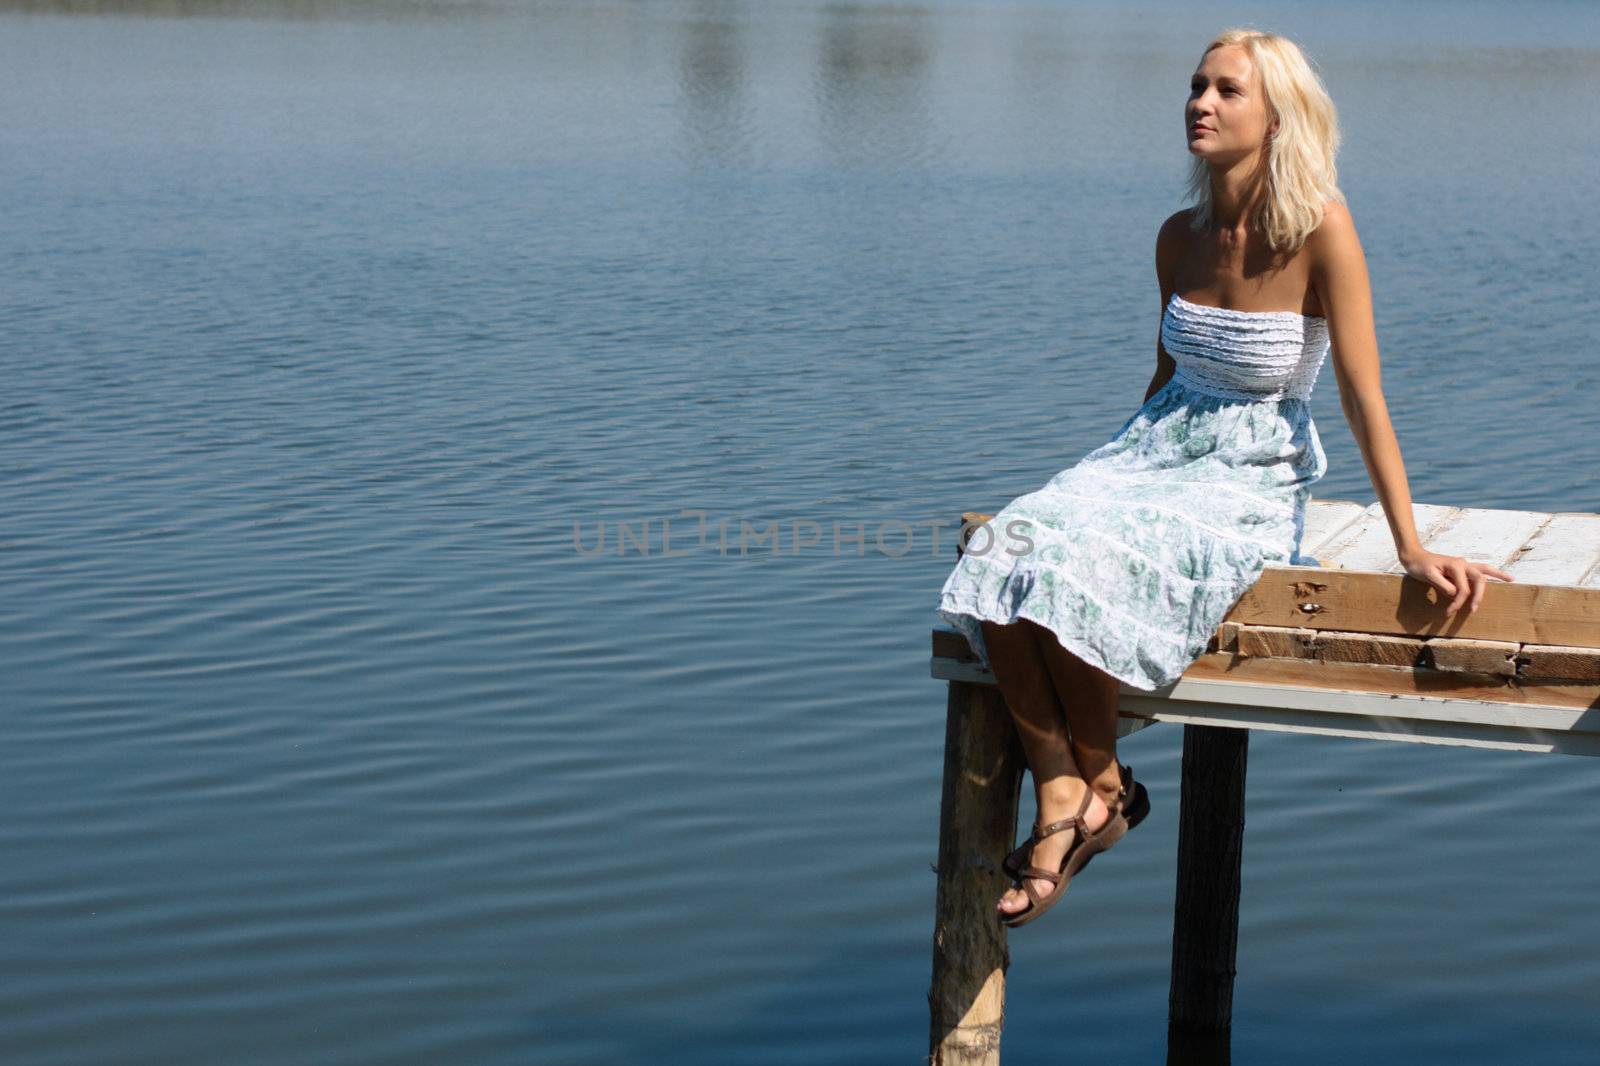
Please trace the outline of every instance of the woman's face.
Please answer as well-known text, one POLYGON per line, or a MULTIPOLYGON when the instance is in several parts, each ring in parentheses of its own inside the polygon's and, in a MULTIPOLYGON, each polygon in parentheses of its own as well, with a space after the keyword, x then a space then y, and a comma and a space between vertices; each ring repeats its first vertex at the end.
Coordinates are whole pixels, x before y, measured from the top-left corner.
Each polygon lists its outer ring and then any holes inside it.
POLYGON ((1247 52, 1241 45, 1224 45, 1208 51, 1192 76, 1190 93, 1185 108, 1186 135, 1190 152, 1215 164, 1226 164, 1247 156, 1263 147, 1269 130, 1270 116, 1247 52))

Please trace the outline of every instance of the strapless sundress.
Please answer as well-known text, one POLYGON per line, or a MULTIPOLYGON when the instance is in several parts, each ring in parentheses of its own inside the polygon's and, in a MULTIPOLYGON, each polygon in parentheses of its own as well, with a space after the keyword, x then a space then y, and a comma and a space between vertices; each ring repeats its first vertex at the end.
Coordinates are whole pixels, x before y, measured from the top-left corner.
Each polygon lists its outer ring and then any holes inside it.
POLYGON ((1133 688, 1150 691, 1173 683, 1202 652, 1222 619, 1269 563, 1316 564, 1299 552, 1311 486, 1326 473, 1326 460, 1308 402, 1330 344, 1325 319, 1292 312, 1242 312, 1192 303, 1173 293, 1163 313, 1160 337, 1177 370, 1107 441, 1041 487, 1010 502, 975 534, 940 591, 939 617, 961 631, 986 666, 989 662, 979 623, 1030 619, 1052 632, 1067 650, 1133 688))

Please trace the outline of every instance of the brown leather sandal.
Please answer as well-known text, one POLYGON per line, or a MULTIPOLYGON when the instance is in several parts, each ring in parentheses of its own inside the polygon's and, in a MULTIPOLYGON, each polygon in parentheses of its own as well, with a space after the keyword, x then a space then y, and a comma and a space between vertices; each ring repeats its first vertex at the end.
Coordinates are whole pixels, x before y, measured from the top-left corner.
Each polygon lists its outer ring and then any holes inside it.
MULTIPOLYGON (((1114 817, 1119 810, 1125 815, 1128 830, 1132 829, 1145 819, 1150 809, 1148 793, 1144 785, 1134 780, 1131 765, 1119 764, 1122 785, 1111 809, 1114 817)), ((1031 837, 1002 860, 1002 867, 1014 880, 1018 877, 1036 840, 1031 837)), ((1039 828, 1035 822, 1034 831, 1039 828)))
POLYGON ((1012 929, 1024 925, 1046 913, 1064 894, 1072 878, 1097 854, 1108 849, 1127 833, 1128 822, 1119 802, 1099 831, 1091 831, 1082 823, 1095 790, 1087 787, 1083 800, 1074 814, 1035 831, 1025 846, 1031 851, 1033 845, 1051 835, 1072 827, 1077 827, 1077 837, 1063 857, 1059 869, 1052 871, 1031 865, 1024 867, 1015 877, 1015 886, 1021 888, 1030 901, 1026 909, 1013 913, 1000 912, 1001 922, 1012 929), (1033 887, 1032 879, 1047 880, 1055 886, 1049 893, 1041 897, 1033 887))

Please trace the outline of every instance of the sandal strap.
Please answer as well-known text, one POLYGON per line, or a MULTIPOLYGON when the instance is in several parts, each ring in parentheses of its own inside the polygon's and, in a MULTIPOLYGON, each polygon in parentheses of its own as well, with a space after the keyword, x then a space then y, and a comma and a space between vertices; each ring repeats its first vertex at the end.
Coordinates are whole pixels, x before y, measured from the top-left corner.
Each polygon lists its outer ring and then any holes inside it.
POLYGON ((1055 884, 1060 882, 1062 875, 1059 871, 1047 870, 1040 867, 1030 865, 1022 870, 1022 876, 1018 879, 1024 881, 1036 878, 1055 884))
POLYGON ((1073 815, 1051 823, 1047 826, 1035 830, 1034 836, 1030 838, 1036 843, 1044 838, 1079 824, 1081 816, 1073 815))
POLYGON ((1119 770, 1121 781, 1118 791, 1113 800, 1107 804, 1113 818, 1124 811, 1127 804, 1132 798, 1132 792, 1135 784, 1132 774, 1131 766, 1124 764, 1119 764, 1119 770))
POLYGON ((1044 826, 1034 822, 1034 836, 1028 838, 1036 844, 1047 837, 1077 825, 1082 829, 1083 817, 1090 809, 1090 800, 1094 798, 1094 789, 1087 787, 1083 791, 1083 801, 1078 804, 1077 810, 1064 818, 1044 826))
POLYGON ((1081 826, 1094 794, 1094 790, 1086 786, 1085 793, 1077 809, 1074 814, 1041 827, 1036 824, 1032 839, 1036 842, 1065 829, 1075 826, 1081 826))

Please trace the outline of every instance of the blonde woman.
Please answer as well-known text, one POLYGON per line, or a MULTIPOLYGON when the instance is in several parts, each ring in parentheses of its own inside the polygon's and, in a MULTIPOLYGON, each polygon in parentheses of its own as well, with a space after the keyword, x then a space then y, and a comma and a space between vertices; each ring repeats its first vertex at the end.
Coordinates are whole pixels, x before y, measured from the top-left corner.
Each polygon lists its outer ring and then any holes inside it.
POLYGON ((1423 550, 1414 527, 1407 478, 1383 397, 1367 269, 1351 215, 1336 184, 1337 119, 1334 105, 1297 45, 1280 35, 1232 28, 1210 42, 1193 74, 1184 112, 1194 206, 1171 215, 1159 228, 1155 257, 1161 300, 1156 369, 1143 404, 1108 441, 1036 491, 1016 498, 976 534, 942 589, 939 609, 990 667, 1017 727, 1034 783, 1039 818, 1027 840, 1005 861, 1017 884, 996 903, 1000 920, 1018 927, 1046 913, 1089 859, 1114 844, 1149 811, 1148 795, 1115 754, 1118 682, 1149 691, 1173 683, 1202 652, 1219 622, 1269 563, 1299 563, 1306 501, 1327 465, 1307 400, 1330 347, 1342 406, 1386 514, 1404 571, 1452 598, 1446 613, 1477 608, 1488 578, 1511 581, 1511 575, 1492 566, 1423 550))

